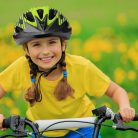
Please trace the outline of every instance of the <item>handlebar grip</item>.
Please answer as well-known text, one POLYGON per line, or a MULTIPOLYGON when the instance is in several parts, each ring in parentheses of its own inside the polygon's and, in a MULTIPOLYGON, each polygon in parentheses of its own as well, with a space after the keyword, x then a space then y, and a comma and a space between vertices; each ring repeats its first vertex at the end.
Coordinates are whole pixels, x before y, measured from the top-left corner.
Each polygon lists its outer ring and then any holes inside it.
POLYGON ((11 118, 11 117, 4 119, 2 125, 3 128, 10 128, 11 118))
POLYGON ((16 115, 13 115, 9 117, 5 119, 4 119, 2 124, 3 128, 11 128, 12 130, 16 130, 16 129, 19 124, 19 122, 20 116, 16 115))
POLYGON ((138 114, 136 114, 133 120, 134 121, 138 121, 138 114))

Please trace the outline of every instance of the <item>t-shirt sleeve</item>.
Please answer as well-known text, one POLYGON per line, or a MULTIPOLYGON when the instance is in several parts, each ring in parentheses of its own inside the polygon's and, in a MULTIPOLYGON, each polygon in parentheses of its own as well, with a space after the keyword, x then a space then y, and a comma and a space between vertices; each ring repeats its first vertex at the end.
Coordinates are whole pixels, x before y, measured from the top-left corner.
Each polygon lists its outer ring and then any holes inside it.
POLYGON ((25 61, 24 59, 26 58, 22 57, 18 59, 10 65, 3 71, 0 74, 0 85, 4 90, 5 92, 16 91, 21 90, 25 87, 23 86, 27 86, 25 84, 29 82, 26 80, 30 80, 28 78, 29 76, 25 74, 26 70, 24 68, 25 64, 26 65, 24 61, 25 61))
POLYGON ((11 90, 16 90, 17 86, 18 88, 19 81, 18 83, 19 77, 19 75, 17 69, 14 64, 11 64, 11 65, 7 67, 4 71, 0 73, 0 85, 4 90, 6 92, 13 91, 11 90))
POLYGON ((98 97, 103 96, 106 92, 109 86, 110 82, 110 78, 107 76, 99 69, 92 63, 89 60, 88 63, 86 67, 86 70, 84 72, 84 79, 86 91, 88 94, 88 95, 92 96, 96 96, 98 97))

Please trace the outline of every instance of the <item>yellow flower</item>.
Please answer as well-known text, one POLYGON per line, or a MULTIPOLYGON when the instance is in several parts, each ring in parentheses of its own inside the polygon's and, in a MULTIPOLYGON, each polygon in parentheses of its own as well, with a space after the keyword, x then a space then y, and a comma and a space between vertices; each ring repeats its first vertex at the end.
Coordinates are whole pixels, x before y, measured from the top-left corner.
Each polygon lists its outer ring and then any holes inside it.
POLYGON ((138 50, 137 50, 133 47, 131 47, 128 51, 128 58, 132 61, 136 68, 138 67, 138 50))
POLYGON ((128 79, 131 80, 135 80, 137 77, 137 75, 135 71, 131 70, 132 71, 129 71, 127 75, 128 75, 128 79))
POLYGON ((93 60, 96 61, 100 61, 101 59, 101 54, 99 53, 93 53, 92 56, 93 60))
POLYGON ((125 78, 126 74, 124 70, 120 68, 117 68, 114 73, 114 78, 117 83, 121 84, 125 78))
POLYGON ((14 25, 13 24, 9 24, 6 28, 5 32, 7 36, 11 36, 9 35, 13 34, 14 29, 14 25))
POLYGON ((19 99, 22 100, 23 100, 24 95, 23 95, 21 91, 17 90, 15 90, 12 94, 15 99, 21 98, 19 99))
POLYGON ((134 47, 138 50, 138 40, 134 43, 134 47))
POLYGON ((16 114, 14 115, 19 115, 20 114, 20 110, 17 108, 15 107, 11 109, 10 112, 11 115, 16 114))
POLYGON ((126 25, 127 21, 127 18, 125 14, 124 13, 120 13, 117 17, 117 19, 118 23, 122 26, 126 25))
POLYGON ((128 92, 128 94, 129 100, 133 100, 135 96, 134 93, 130 92, 128 92))
POLYGON ((102 38, 93 37, 87 40, 86 41, 84 44, 84 52, 87 53, 91 54, 92 58, 97 61, 99 61, 101 59, 101 55, 104 53, 110 53, 112 50, 112 45, 109 41, 105 40, 100 39, 102 38))
POLYGON ((0 66, 3 67, 4 65, 4 67, 8 65, 18 58, 19 57, 24 54, 24 50, 23 52, 22 48, 19 48, 12 45, 9 45, 3 42, 0 42, 0 46, 1 44, 0 49, 1 52, 0 57, 1 60, 0 61, 0 66))
POLYGON ((8 108, 12 108, 14 105, 14 103, 12 99, 11 98, 6 98, 4 101, 4 103, 8 108))
POLYGON ((117 45, 117 51, 121 53, 125 53, 127 51, 127 47, 125 43, 119 43, 119 45, 117 45))
POLYGON ((76 38, 77 39, 72 39, 71 42, 71 46, 76 47, 76 46, 80 46, 81 44, 81 40, 76 38))
POLYGON ((72 29, 72 31, 73 35, 77 35, 80 34, 81 30, 81 25, 76 21, 72 21, 70 22, 72 29))
POLYGON ((110 103, 106 102, 104 102, 100 105, 103 106, 105 106, 111 108, 111 107, 110 103))
POLYGON ((0 110, 0 114, 3 114, 3 112, 1 108, 0 110))
POLYGON ((73 54, 81 55, 83 52, 82 47, 82 43, 80 39, 72 39, 69 43, 69 47, 66 49, 68 50, 73 54))

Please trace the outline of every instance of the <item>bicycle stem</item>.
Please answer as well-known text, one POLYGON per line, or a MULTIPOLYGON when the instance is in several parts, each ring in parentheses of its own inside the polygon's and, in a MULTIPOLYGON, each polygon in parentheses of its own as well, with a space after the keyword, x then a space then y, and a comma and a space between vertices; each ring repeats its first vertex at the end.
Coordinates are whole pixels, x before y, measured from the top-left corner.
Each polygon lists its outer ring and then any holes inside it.
POLYGON ((114 116, 112 111, 111 110, 110 111, 108 107, 108 109, 104 106, 99 108, 98 108, 94 110, 92 110, 92 113, 96 115, 97 116, 98 116, 97 120, 96 121, 94 127, 95 125, 93 134, 92 138, 98 138, 99 133, 101 126, 102 123, 107 119, 111 117, 111 112, 113 116, 114 116))
POLYGON ((99 133, 101 126, 101 124, 108 118, 106 117, 100 118, 100 117, 96 120, 94 130, 92 137, 93 138, 98 138, 99 133))

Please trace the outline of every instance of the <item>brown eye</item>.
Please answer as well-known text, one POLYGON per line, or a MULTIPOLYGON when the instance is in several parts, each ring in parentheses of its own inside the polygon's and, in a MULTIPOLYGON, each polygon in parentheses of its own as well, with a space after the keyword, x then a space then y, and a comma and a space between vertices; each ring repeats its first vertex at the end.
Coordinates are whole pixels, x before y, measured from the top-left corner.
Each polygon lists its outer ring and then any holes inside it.
POLYGON ((49 41, 49 44, 55 44, 57 42, 55 41, 49 41))
POLYGON ((37 43, 32 45, 33 47, 40 46, 40 45, 41 44, 37 43))

